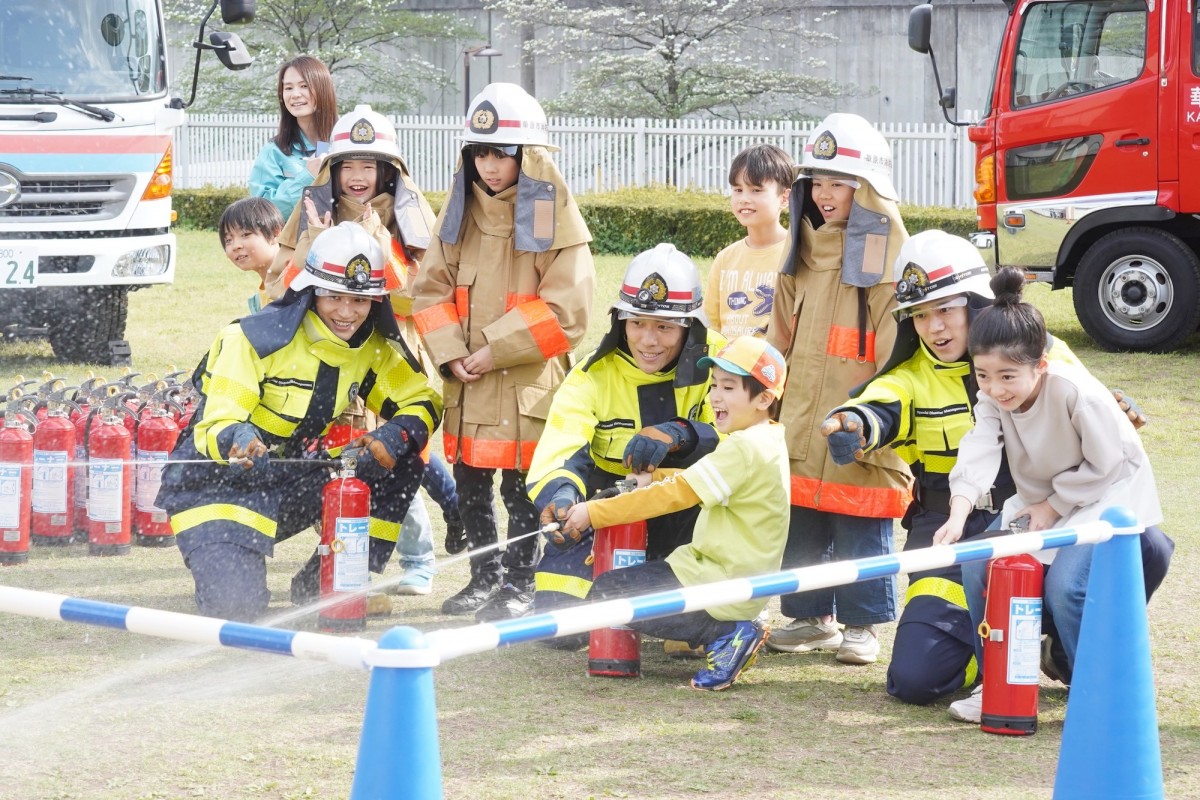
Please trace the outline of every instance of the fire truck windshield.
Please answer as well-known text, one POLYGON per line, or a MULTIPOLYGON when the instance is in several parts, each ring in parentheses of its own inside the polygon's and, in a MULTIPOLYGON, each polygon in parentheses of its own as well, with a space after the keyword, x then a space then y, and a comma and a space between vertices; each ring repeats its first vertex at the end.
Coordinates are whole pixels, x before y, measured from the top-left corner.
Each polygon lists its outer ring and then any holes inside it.
POLYGON ((156 0, 8 0, 0 5, 0 86, 53 92, 79 100, 94 102, 116 102, 166 93, 165 49, 156 0))

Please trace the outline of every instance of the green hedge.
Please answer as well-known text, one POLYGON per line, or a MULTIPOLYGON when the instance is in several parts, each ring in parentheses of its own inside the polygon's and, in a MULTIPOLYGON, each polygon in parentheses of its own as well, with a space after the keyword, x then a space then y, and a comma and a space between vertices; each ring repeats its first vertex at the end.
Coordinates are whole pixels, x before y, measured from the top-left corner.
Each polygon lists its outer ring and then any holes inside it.
MULTIPOLYGON (((629 189, 609 193, 579 195, 578 202, 593 237, 593 249, 596 253, 631 255, 652 247, 659 242, 671 242, 683 252, 695 257, 711 257, 728 244, 742 237, 745 231, 730 212, 728 199, 718 193, 680 192, 667 188, 654 189, 629 189)), ((215 230, 220 214, 229 203, 245 196, 245 189, 206 187, 198 190, 176 190, 173 196, 181 227, 215 230)), ((964 237, 977 229, 974 210, 934 207, 902 206, 901 212, 910 233, 937 227, 964 237)), ((444 200, 445 192, 430 192, 426 195, 436 212, 444 200)))

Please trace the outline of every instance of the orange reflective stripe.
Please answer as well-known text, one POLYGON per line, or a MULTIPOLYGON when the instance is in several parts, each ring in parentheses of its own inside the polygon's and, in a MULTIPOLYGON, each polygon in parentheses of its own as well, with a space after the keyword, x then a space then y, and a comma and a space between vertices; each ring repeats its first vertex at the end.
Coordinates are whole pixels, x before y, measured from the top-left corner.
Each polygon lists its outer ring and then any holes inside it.
MULTIPOLYGON (((830 329, 827 345, 827 354, 832 356, 859 360, 859 331, 857 327, 838 326, 834 325, 830 329)), ((866 337, 865 356, 863 360, 875 363, 875 331, 866 331, 866 337)))
POLYGON ((539 300, 538 295, 524 295, 513 293, 509 293, 506 298, 506 312, 522 304, 539 300))
POLYGON ((509 440, 476 439, 469 437, 458 437, 448 433, 443 433, 443 448, 447 460, 452 463, 463 463, 471 466, 488 469, 511 469, 528 470, 537 442, 521 442, 509 440))
POLYGON ((876 518, 898 518, 904 515, 912 499, 910 490, 887 487, 863 487, 832 483, 809 477, 791 476, 791 492, 790 503, 794 505, 853 516, 876 518))
POLYGON ((469 287, 464 286, 460 286, 455 288, 455 307, 459 318, 468 317, 470 305, 469 292, 469 287))
POLYGON ((449 325, 459 325, 460 318, 454 305, 446 303, 434 306, 414 313, 413 317, 419 332, 423 335, 449 325))
POLYGON ((571 346, 557 318, 547 304, 541 298, 520 304, 517 308, 544 358, 549 359, 570 351, 571 346))
POLYGON ((285 288, 289 287, 292 281, 301 271, 300 267, 297 267, 294 260, 289 260, 280 278, 280 285, 285 288))

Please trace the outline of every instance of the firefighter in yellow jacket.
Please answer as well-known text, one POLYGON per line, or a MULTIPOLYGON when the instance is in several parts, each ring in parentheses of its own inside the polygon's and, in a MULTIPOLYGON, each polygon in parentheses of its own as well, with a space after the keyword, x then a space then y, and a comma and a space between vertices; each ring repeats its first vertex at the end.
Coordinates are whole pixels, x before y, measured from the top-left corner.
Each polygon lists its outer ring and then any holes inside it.
MULTIPOLYGON (((691 259, 665 243, 635 257, 626 270, 611 315, 610 328, 598 347, 570 372, 554 397, 546 427, 535 453, 529 475, 530 494, 541 514, 541 522, 562 521, 569 507, 613 485, 628 474, 689 466, 714 450, 719 442, 709 398, 710 370, 699 361, 725 344, 724 337, 709 328, 703 305, 699 273, 691 259)), ((537 569, 535 603, 538 612, 584 600, 592 585, 591 533, 574 541, 553 536, 537 569)), ((648 519, 647 559, 658 560, 691 541, 698 507, 648 519)), ((553 639, 554 646, 573 647, 586 642, 586 636, 553 639)))
MULTIPOLYGON (((896 333, 892 269, 898 250, 907 238, 896 204, 897 195, 891 180, 891 147, 863 117, 841 113, 830 115, 816 127, 804 153, 790 199, 792 245, 782 268, 767 339, 785 355, 792 388, 784 396, 779 421, 785 425, 792 473, 790 534, 783 566, 792 568, 830 561, 880 555, 893 550, 893 519, 903 515, 910 502, 910 472, 892 449, 871 452, 854 464, 839 466, 830 457, 820 429, 828 411, 844 403, 851 389, 875 375, 877 358, 891 352, 896 333)), ((894 576, 781 597, 781 613, 794 621, 775 629, 768 646, 787 653, 831 648, 843 664, 874 663, 878 653, 876 626, 896 618, 896 584, 894 576), (847 627, 839 630, 835 618, 847 627)))
MULTIPOLYGON (((311 526, 320 517, 321 489, 331 474, 327 462, 302 462, 344 408, 360 396, 386 423, 357 442, 364 447, 356 471, 371 489, 369 566, 381 573, 396 545, 400 527, 425 469, 419 454, 439 421, 442 404, 400 337, 385 289, 386 262, 376 240, 355 223, 342 223, 316 237, 304 266, 282 299, 222 330, 193 379, 203 399, 165 467, 157 503, 168 511, 182 556, 194 578, 198 608, 206 615, 243 620, 259 617, 268 607, 265 558, 273 554, 275 544, 311 526)), ((317 572, 307 566, 292 580, 293 601, 306 601, 317 596, 317 572)))
MULTIPOLYGON (((525 477, 544 426, 552 394, 569 368, 572 351, 586 333, 594 288, 594 266, 588 246, 591 237, 561 174, 550 158, 545 114, 536 100, 515 84, 493 83, 471 101, 461 155, 415 289, 414 316, 430 356, 444 378, 446 414, 443 442, 446 459, 452 462, 470 549, 498 543, 492 481, 497 470, 501 473, 501 495, 508 512, 510 537, 537 529, 537 513, 526 492, 525 477)), ((495 620, 522 615, 530 606, 539 541, 532 536, 510 544, 503 555, 493 551, 472 556, 470 583, 443 604, 443 613, 495 620)))

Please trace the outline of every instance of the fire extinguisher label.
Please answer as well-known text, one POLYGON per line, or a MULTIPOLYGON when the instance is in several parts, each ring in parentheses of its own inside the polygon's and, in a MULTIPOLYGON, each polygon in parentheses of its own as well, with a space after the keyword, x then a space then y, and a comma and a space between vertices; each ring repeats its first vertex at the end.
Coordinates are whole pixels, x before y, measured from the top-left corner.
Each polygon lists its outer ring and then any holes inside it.
POLYGON ((353 592, 366 589, 369 584, 369 519, 365 517, 355 518, 345 518, 337 517, 335 524, 336 538, 342 542, 341 550, 334 553, 333 592, 353 592))
POLYGON ((150 451, 138 449, 137 454, 138 463, 136 477, 136 506, 139 511, 150 513, 163 510, 154 505, 161 483, 161 474, 168 458, 168 453, 164 451, 150 451))
POLYGON ((20 521, 21 493, 21 465, 17 463, 0 463, 0 529, 18 528, 20 521))
POLYGON ((34 466, 32 490, 32 509, 35 513, 54 514, 66 513, 67 507, 67 472, 68 454, 63 451, 44 451, 34 449, 34 466))
POLYGON ((121 522, 123 518, 123 481, 124 461, 117 459, 104 459, 92 457, 89 463, 89 492, 87 510, 89 519, 100 522, 121 522))
POLYGON ((613 554, 613 558, 612 569, 616 569, 635 566, 645 563, 645 550, 623 549, 614 549, 613 554))
POLYGON ((1009 634, 1007 656, 1007 683, 1017 685, 1035 685, 1039 683, 1040 675, 1040 661, 1042 598, 1011 597, 1009 607, 1009 634))

